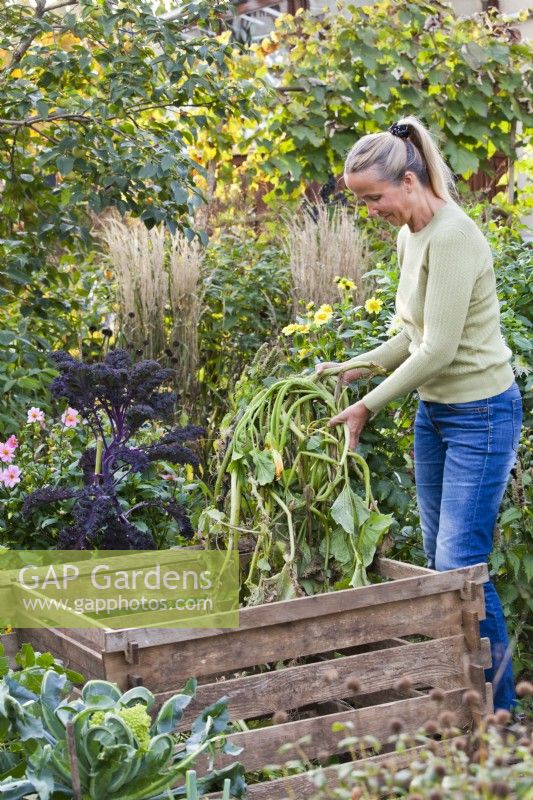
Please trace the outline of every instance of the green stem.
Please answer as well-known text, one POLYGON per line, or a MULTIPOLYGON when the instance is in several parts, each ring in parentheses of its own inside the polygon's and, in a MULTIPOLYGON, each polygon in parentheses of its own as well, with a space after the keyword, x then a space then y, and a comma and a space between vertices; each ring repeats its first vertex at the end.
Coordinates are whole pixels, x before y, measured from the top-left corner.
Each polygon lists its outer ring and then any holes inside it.
POLYGON ((294 561, 295 555, 295 541, 293 525, 291 512, 289 510, 287 506, 275 492, 272 492, 272 496, 275 502, 282 508, 285 513, 287 517, 290 545, 290 549, 288 561, 291 565, 294 561))

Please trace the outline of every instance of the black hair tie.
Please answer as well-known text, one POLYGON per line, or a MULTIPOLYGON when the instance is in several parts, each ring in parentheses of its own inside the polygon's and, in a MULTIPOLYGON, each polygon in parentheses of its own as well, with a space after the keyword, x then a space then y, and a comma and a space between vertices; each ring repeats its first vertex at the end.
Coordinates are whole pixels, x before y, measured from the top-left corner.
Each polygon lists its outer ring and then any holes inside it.
POLYGON ((402 139, 407 139, 411 133, 409 129, 411 127, 407 124, 403 124, 393 123, 389 129, 392 135, 396 136, 402 139))

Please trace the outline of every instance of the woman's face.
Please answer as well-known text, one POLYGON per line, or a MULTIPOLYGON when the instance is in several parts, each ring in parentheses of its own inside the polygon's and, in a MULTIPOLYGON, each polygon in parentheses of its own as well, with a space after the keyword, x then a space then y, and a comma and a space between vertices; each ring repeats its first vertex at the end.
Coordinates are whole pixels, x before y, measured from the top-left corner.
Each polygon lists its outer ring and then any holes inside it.
POLYGON ((386 220, 396 226, 401 226, 407 223, 410 217, 410 203, 412 188, 411 172, 406 174, 399 185, 378 179, 374 168, 362 172, 345 174, 344 179, 346 185, 358 198, 366 203, 370 217, 379 217, 386 220))

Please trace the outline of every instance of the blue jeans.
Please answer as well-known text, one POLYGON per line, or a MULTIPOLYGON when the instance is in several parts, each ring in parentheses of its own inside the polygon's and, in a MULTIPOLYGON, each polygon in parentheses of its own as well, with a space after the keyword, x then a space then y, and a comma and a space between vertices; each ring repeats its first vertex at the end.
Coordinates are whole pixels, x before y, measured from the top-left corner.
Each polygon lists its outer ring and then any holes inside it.
MULTIPOLYGON (((415 421, 415 478, 424 549, 429 567, 441 571, 487 562, 493 546, 493 534, 499 509, 512 467, 515 463, 522 419, 522 404, 518 387, 514 382, 511 387, 500 394, 482 400, 453 404, 420 401, 415 421)), ((501 603, 493 584, 490 580, 484 584, 486 619, 480 622, 481 636, 490 638, 492 667, 485 671, 486 680, 493 683, 494 707, 510 710, 517 703, 505 621, 501 603)))

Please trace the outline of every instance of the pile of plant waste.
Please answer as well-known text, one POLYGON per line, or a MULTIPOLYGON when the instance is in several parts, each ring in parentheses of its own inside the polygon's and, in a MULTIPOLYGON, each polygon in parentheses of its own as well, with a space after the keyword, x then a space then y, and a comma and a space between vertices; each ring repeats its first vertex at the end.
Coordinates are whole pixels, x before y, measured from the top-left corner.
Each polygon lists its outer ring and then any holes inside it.
MULTIPOLYGON (((369 469, 364 458, 350 448, 347 426, 329 427, 328 420, 349 405, 345 390, 332 375, 336 369, 321 374, 305 374, 283 377, 266 386, 238 412, 221 444, 215 492, 216 505, 205 510, 200 520, 199 531, 211 547, 254 551, 243 582, 244 602, 250 605, 341 588, 356 587, 369 584, 366 569, 372 562, 377 547, 393 521, 392 515, 380 513, 372 494, 369 469)), ((379 370, 375 365, 367 364, 368 369, 379 370)))

